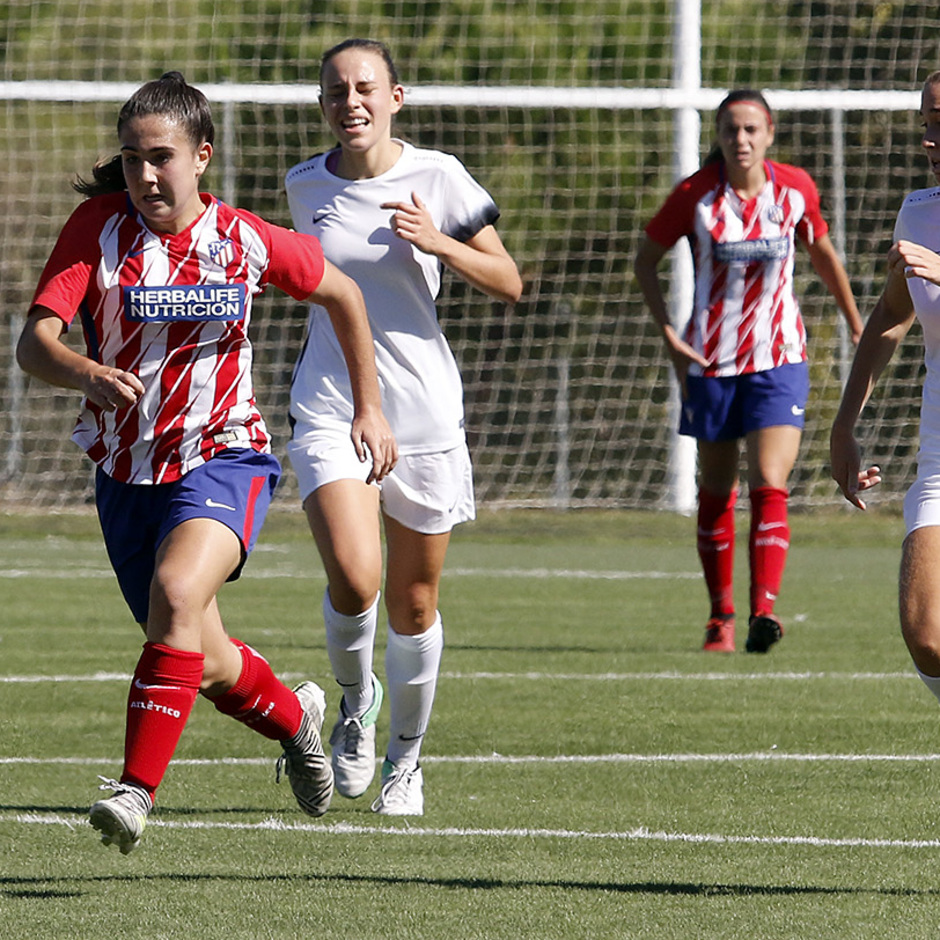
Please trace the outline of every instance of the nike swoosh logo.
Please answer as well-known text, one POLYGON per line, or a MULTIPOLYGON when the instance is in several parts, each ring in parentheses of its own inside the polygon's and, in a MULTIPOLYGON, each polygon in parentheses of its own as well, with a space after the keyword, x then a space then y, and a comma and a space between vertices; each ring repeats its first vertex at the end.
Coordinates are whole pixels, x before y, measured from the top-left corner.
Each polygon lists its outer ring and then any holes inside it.
POLYGON ((757 527, 757 531, 761 532, 770 530, 776 528, 781 528, 785 526, 785 523, 779 522, 774 522, 772 523, 759 523, 757 527))
POLYGON ((794 404, 791 408, 791 413, 795 416, 800 416, 805 413, 805 409, 799 407, 794 404))
POLYGON ((177 691, 179 687, 153 684, 143 684, 140 680, 135 678, 134 685, 137 689, 144 691, 157 690, 168 690, 177 691))
POLYGON ((412 736, 398 735, 398 740, 403 742, 407 742, 419 740, 424 737, 424 733, 420 733, 420 734, 412 736))
POLYGON ((211 498, 206 498, 205 505, 209 508, 223 509, 234 512, 237 512, 236 508, 216 501, 211 498))

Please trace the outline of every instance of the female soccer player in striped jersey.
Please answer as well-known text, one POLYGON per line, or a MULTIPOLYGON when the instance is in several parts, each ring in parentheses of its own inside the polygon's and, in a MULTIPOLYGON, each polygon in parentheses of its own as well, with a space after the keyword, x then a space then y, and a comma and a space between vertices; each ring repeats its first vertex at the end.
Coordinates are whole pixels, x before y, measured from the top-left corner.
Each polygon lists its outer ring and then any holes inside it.
POLYGON ((384 693, 372 670, 382 571, 379 507, 384 521, 387 551, 385 602, 390 625, 385 662, 390 708, 390 735, 375 812, 393 815, 420 815, 423 811, 423 777, 418 757, 432 707, 443 642, 438 590, 451 528, 475 515, 471 470, 463 423, 462 385, 456 362, 438 323, 434 302, 439 290, 442 264, 490 296, 513 303, 521 295, 521 280, 493 225, 499 213, 491 197, 452 155, 417 148, 391 136, 391 120, 403 105, 403 91, 387 48, 370 40, 348 40, 325 53, 320 66, 320 107, 339 146, 290 169, 285 185, 295 228, 318 236, 329 256, 363 288, 372 328, 385 410, 399 446, 401 459, 379 488, 370 484, 340 428, 349 419, 349 390, 330 321, 319 307, 311 308, 308 342, 296 367, 290 404, 295 430, 288 452, 299 479, 305 510, 329 579, 323 605, 328 649, 334 674, 344 693, 330 740, 337 792, 353 798, 366 792, 375 771, 375 721, 384 693))
POLYGON ((805 332, 793 285, 796 237, 806 245, 812 264, 842 310, 854 343, 863 329, 846 272, 828 236, 815 185, 806 171, 766 159, 774 137, 774 123, 768 103, 758 91, 737 89, 724 99, 716 114, 717 143, 702 169, 679 184, 647 227, 635 260, 635 274, 645 299, 662 333, 683 392, 679 433, 697 438, 699 486, 697 543, 711 605, 703 649, 732 652, 735 648, 733 577, 736 506, 740 441, 744 441, 751 512, 749 547, 751 582, 747 652, 766 652, 783 634, 774 610, 789 547, 788 480, 798 454, 809 387, 805 332), (694 303, 689 321, 681 332, 671 325, 656 267, 669 249, 684 235, 691 242, 695 267, 694 303))
POLYGON ((334 783, 319 737, 325 706, 323 692, 311 681, 289 690, 254 649, 226 635, 215 598, 223 583, 238 577, 258 534, 280 471, 254 398, 248 330, 252 298, 272 283, 299 300, 315 300, 328 310, 348 364, 355 405, 351 414, 351 448, 364 461, 371 454, 370 476, 380 479, 395 462, 395 442, 382 413, 371 338, 362 297, 355 283, 326 261, 316 239, 277 227, 198 191, 212 154, 213 125, 207 100, 175 71, 141 87, 124 105, 117 120, 121 155, 95 168, 94 181, 75 186, 89 197, 69 218, 43 271, 16 353, 22 369, 52 384, 80 390, 85 395, 73 437, 97 465, 96 502, 107 549, 125 599, 147 636, 128 697, 124 769, 119 781, 104 781, 115 794, 92 805, 91 824, 126 855, 138 844, 160 783, 199 692, 219 710, 283 745, 287 774, 301 808, 315 817, 326 811, 334 783), (88 352, 81 354, 60 341, 76 315, 80 315, 88 352))
POLYGON ((882 481, 877 465, 861 470, 860 448, 855 436, 855 425, 880 375, 916 318, 922 326, 926 371, 920 420, 917 476, 904 499, 905 536, 899 578, 899 608, 902 634, 919 676, 934 696, 940 699, 940 70, 926 78, 921 99, 922 142, 936 186, 911 192, 903 202, 896 221, 893 244, 888 254, 886 284, 861 338, 830 437, 831 472, 847 500, 859 508, 866 509, 861 494, 882 481))

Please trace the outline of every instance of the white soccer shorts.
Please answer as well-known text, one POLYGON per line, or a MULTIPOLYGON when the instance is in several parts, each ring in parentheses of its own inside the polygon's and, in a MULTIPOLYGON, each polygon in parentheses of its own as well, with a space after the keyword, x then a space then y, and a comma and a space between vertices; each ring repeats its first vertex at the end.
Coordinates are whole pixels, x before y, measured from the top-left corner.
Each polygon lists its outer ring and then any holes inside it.
MULTIPOLYGON (((382 511, 409 529, 425 534, 448 533, 455 525, 475 519, 475 503, 471 462, 466 443, 445 451, 425 454, 401 455, 394 469, 379 485, 382 511)), ((371 469, 371 460, 360 462, 348 434, 322 429, 296 434, 287 446, 287 453, 298 480, 301 500, 325 484, 343 479, 366 479, 371 469)))

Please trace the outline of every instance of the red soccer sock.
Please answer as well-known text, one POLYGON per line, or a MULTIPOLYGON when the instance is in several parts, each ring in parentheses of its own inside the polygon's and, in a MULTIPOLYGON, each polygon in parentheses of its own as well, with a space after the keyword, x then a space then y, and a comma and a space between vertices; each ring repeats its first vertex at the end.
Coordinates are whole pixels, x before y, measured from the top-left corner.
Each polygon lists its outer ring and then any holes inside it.
POLYGON ((752 615, 763 615, 772 614, 784 573, 790 541, 790 531, 788 523, 787 490, 770 487, 761 487, 750 492, 751 505, 750 554, 751 586, 750 602, 752 615))
POLYGON ((734 613, 733 586, 735 535, 734 511, 737 499, 737 490, 719 495, 700 488, 698 506, 697 547, 711 604, 711 616, 729 615, 734 613))
POLYGON ((125 741, 125 760, 122 781, 133 783, 147 790, 152 799, 157 788, 162 780, 191 711, 202 680, 204 657, 201 653, 180 650, 160 644, 147 642, 139 659, 129 693, 125 741))
POLYGON ((302 708, 296 695, 276 677, 268 662, 249 645, 233 639, 232 643, 238 648, 242 658, 242 672, 235 686, 224 694, 211 700, 218 711, 242 722, 255 731, 270 739, 281 741, 292 737, 299 729, 302 717, 302 708))

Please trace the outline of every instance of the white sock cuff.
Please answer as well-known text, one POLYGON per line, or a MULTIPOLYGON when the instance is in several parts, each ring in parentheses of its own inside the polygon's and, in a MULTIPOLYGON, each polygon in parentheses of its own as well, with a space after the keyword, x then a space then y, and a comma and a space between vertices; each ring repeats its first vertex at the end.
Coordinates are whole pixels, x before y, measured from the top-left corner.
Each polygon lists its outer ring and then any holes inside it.
POLYGON ((397 634, 389 625, 388 632, 386 658, 386 672, 390 683, 401 681, 411 685, 436 680, 443 648, 443 628, 439 612, 434 623, 427 631, 416 635, 407 635, 397 634))
POLYGON ((324 592, 322 607, 324 621, 328 634, 337 638, 341 637, 352 640, 362 635, 370 635, 374 634, 379 602, 382 592, 378 592, 372 605, 361 613, 350 615, 342 614, 334 609, 328 591, 324 592))
POLYGON ((425 632, 414 635, 397 634, 389 624, 388 629, 388 646, 395 646, 419 653, 424 653, 438 648, 443 645, 443 626, 439 611, 434 622, 425 632))
POLYGON ((940 701, 940 677, 935 677, 929 676, 922 672, 915 664, 915 669, 919 677, 934 696, 940 701))

